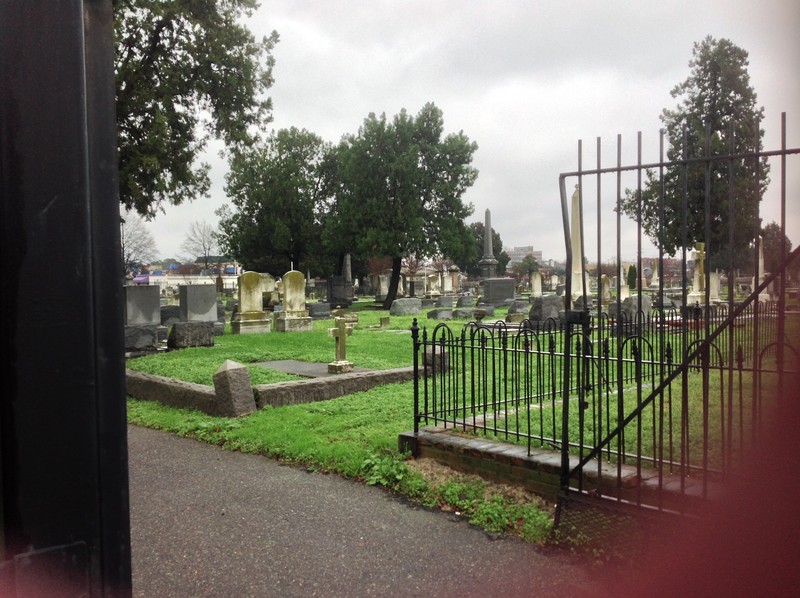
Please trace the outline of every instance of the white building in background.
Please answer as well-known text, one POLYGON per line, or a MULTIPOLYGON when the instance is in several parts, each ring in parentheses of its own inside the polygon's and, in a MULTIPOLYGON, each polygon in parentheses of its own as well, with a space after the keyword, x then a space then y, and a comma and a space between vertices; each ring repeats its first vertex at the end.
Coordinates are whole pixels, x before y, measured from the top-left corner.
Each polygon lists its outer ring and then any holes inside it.
POLYGON ((505 249, 506 252, 510 259, 507 268, 510 268, 513 264, 522 262, 523 259, 528 255, 533 255, 539 265, 543 265, 542 251, 535 250, 533 246, 523 246, 519 247, 514 247, 510 249, 505 249))

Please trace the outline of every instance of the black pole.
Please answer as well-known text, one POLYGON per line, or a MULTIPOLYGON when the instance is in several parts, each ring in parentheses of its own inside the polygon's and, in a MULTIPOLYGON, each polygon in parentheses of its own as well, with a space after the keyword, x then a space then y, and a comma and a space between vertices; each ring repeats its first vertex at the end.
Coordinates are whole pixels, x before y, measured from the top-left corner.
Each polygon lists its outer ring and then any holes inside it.
POLYGON ((0 471, 2 507, 0 546, 0 594, 5 595, 63 595, 130 596, 131 581, 121 255, 120 251, 113 60, 113 20, 111 0, 69 0, 54 4, 46 0, 0 0, 0 200, 2 207, 0 256, 5 270, 0 312, 2 320, 2 394, 0 398, 0 471))

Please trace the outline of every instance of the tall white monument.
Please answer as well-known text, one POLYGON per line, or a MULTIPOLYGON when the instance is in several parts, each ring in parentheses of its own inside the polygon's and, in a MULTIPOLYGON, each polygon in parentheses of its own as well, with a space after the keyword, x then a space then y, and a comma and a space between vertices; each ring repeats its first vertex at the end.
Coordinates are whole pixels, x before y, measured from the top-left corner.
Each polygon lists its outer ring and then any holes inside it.
POLYGON ((584 260, 582 248, 582 233, 580 213, 580 193, 579 186, 575 185, 575 190, 572 196, 571 215, 571 242, 572 256, 571 279, 571 291, 572 299, 574 300, 584 295, 583 276, 584 260))

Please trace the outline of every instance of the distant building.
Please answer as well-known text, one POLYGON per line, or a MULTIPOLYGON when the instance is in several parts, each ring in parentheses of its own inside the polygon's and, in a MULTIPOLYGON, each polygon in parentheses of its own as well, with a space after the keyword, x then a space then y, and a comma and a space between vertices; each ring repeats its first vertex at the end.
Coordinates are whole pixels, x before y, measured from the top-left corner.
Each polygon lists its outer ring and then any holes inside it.
POLYGON ((533 255, 539 265, 543 265, 542 256, 542 251, 534 250, 534 246, 522 246, 520 247, 514 247, 510 249, 504 249, 510 258, 507 268, 510 268, 513 264, 522 262, 527 255, 533 255))

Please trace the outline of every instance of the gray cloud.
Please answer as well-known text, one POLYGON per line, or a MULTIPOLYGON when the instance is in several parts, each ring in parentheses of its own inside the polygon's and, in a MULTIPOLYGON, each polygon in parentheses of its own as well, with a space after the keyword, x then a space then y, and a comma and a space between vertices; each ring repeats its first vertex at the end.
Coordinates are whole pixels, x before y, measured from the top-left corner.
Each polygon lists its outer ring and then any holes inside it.
MULTIPOLYGON (((793 1, 768 0, 756 3, 741 0, 652 2, 538 1, 357 1, 265 0, 248 25, 260 36, 276 29, 282 38, 275 50, 274 128, 294 126, 308 129, 335 143, 343 134, 355 132, 370 112, 392 116, 404 108, 415 114, 428 100, 442 108, 447 131, 463 131, 480 146, 474 161, 481 175, 464 199, 476 207, 472 221, 482 220, 485 208, 492 209, 492 223, 506 246, 533 245, 548 257, 559 258, 565 254, 558 192, 558 173, 576 170, 578 139, 584 140, 584 168, 595 167, 596 137, 601 137, 605 166, 615 160, 617 134, 621 134, 626 161, 636 158, 636 134, 641 130, 646 161, 656 158, 660 110, 675 105, 668 91, 687 76, 692 44, 708 35, 726 37, 750 52, 750 79, 766 109, 767 147, 777 146, 780 112, 789 112, 789 145, 800 145, 800 115, 790 112, 800 104, 800 37, 795 34, 800 23, 800 7, 793 1)), ((213 210, 225 201, 223 188, 224 164, 212 156, 214 182, 211 198, 168 210, 151 225, 162 253, 175 253, 193 219, 214 222, 213 210)), ((788 235, 800 243, 800 229, 792 226, 788 235)), ((789 217, 800 224, 800 214, 792 206, 789 217)))

